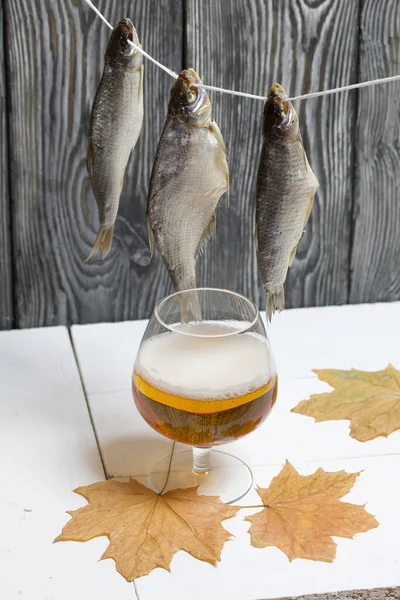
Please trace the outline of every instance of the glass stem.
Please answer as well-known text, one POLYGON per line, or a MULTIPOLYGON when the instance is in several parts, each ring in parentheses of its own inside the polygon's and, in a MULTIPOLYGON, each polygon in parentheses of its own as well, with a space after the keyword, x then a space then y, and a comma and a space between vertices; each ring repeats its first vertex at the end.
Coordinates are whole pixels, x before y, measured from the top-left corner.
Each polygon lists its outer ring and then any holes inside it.
POLYGON ((194 474, 206 474, 211 471, 210 458, 211 448, 202 448, 194 446, 192 447, 193 455, 193 464, 192 469, 194 474))

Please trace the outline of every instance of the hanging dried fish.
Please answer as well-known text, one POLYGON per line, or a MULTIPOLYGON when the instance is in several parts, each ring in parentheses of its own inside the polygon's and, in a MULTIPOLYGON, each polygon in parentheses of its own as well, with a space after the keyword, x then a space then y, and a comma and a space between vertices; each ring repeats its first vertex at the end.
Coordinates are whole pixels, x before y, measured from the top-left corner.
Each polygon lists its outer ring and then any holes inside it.
POLYGON ((91 115, 89 142, 87 152, 87 166, 95 198, 98 206, 100 226, 96 240, 88 260, 98 251, 103 259, 110 251, 113 234, 126 167, 131 151, 135 146, 140 135, 143 118, 143 72, 142 55, 129 44, 128 39, 139 46, 138 35, 130 19, 126 18, 120 21, 112 32, 106 51, 104 72, 95 97, 91 115))
POLYGON ((257 257, 261 279, 267 296, 266 307, 267 317, 270 321, 273 312, 284 308, 284 290, 283 285, 286 279, 288 269, 292 264, 297 250, 297 246, 309 217, 312 209, 314 197, 319 185, 317 180, 308 162, 304 149, 297 115, 283 88, 277 83, 270 88, 264 107, 263 124, 263 144, 258 171, 256 199, 256 235, 257 257))
POLYGON ((219 199, 229 189, 229 175, 225 144, 218 126, 211 118, 211 105, 206 89, 195 86, 202 81, 193 69, 183 70, 172 89, 165 125, 158 147, 151 177, 147 211, 148 227, 151 250, 157 247, 167 268, 175 289, 179 291, 196 287, 195 265, 197 257, 202 246, 215 232, 215 212, 219 199))

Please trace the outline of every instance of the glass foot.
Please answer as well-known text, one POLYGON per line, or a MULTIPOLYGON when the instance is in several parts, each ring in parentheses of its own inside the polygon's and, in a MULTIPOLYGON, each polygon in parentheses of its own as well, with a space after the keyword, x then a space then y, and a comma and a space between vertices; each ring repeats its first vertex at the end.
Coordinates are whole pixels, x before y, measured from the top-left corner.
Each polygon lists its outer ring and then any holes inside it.
POLYGON ((168 469, 171 459, 169 455, 160 460, 154 467, 150 475, 152 486, 158 493, 162 490, 166 491, 177 488, 184 488, 199 485, 198 493, 206 495, 219 496, 222 501, 228 504, 236 502, 249 491, 253 483, 253 476, 250 467, 239 458, 221 451, 212 450, 210 454, 210 470, 203 473, 194 473, 192 469, 193 463, 193 451, 186 451, 173 454, 169 475, 167 480, 168 469))

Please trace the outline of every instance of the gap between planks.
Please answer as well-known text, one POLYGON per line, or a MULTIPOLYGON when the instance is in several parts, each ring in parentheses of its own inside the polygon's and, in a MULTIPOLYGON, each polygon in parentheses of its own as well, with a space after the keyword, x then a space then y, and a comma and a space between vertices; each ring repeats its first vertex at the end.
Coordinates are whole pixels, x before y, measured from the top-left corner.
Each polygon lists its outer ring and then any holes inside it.
MULTIPOLYGON (((95 427, 94 422, 91 411, 87 392, 78 356, 74 343, 72 334, 70 326, 67 328, 72 350, 77 368, 81 384, 82 389, 85 399, 86 405, 88 412, 92 428, 94 434, 99 455, 105 480, 109 479, 106 470, 101 449, 97 432, 95 427)), ((131 583, 133 583, 134 597, 133 595, 134 600, 140 600, 139 592, 135 580, 131 583)))
POLYGON ((107 473, 98 436, 91 411, 90 406, 88 395, 81 368, 77 352, 74 343, 72 334, 70 326, 67 328, 71 346, 77 368, 84 396, 92 428, 94 434, 99 455, 102 466, 103 473, 106 480, 108 479, 107 473))

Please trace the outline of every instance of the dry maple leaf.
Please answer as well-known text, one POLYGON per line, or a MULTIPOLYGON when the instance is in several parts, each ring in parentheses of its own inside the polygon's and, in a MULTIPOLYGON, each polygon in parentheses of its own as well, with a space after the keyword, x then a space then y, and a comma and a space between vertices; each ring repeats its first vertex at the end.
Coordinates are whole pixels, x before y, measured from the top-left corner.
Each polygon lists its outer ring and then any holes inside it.
POLYGON ((313 417, 318 422, 332 420, 350 419, 350 435, 359 441, 364 442, 380 436, 387 436, 394 431, 400 428, 400 373, 390 363, 385 370, 373 372, 361 371, 356 369, 346 370, 314 370, 320 379, 335 388, 332 392, 312 395, 308 400, 302 401, 291 411, 313 417))
POLYGON ((168 570, 174 554, 180 550, 185 550, 196 558, 214 564, 219 561, 223 544, 232 536, 221 526, 221 521, 231 517, 241 508, 224 504, 215 496, 197 495, 197 486, 189 488, 172 490, 160 495, 132 478, 127 482, 109 480, 78 488, 74 491, 83 496, 90 504, 69 513, 72 517, 55 541, 87 541, 98 536, 107 536, 111 542, 100 559, 110 558, 114 559, 118 571, 129 581, 146 574, 158 566, 168 570))
POLYGON ((311 475, 301 476, 288 461, 279 474, 273 478, 268 489, 258 488, 258 492, 265 506, 263 510, 245 519, 251 522, 250 531, 252 544, 257 547, 275 546, 284 552, 291 562, 295 557, 332 562, 336 555, 336 545, 330 537, 335 536, 351 538, 355 533, 364 532, 378 526, 376 519, 361 506, 342 502, 338 500, 351 489, 359 473, 333 472, 326 472, 321 468, 311 475))

